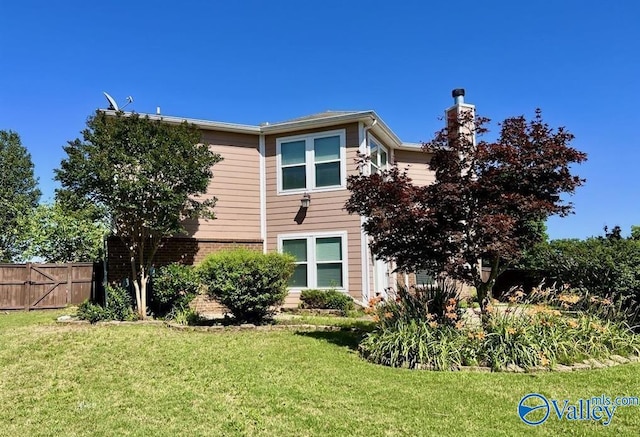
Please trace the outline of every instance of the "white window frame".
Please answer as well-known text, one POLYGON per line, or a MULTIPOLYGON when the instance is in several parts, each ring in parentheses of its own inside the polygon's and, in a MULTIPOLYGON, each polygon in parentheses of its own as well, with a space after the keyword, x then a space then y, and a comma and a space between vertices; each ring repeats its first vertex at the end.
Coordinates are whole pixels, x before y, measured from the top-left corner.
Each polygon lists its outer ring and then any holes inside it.
POLYGON ((370 175, 374 173, 372 170, 374 165, 379 171, 387 170, 389 167, 390 156, 390 152, 388 148, 383 145, 377 138, 370 134, 368 136, 367 147, 368 155, 371 156, 372 150, 371 143, 374 142, 378 149, 378 155, 377 153, 378 160, 375 164, 371 161, 369 161, 368 170, 370 175), (380 150, 385 151, 387 158, 387 162, 383 167, 380 163, 380 150))
POLYGON ((328 232, 279 234, 277 238, 278 252, 283 253, 283 241, 297 239, 307 239, 307 287, 289 287, 289 292, 298 293, 306 289, 334 289, 348 294, 348 240, 346 231, 332 231, 328 232), (337 237, 341 238, 342 276, 342 287, 317 287, 317 281, 316 241, 319 238, 335 238, 337 237))
POLYGON ((298 194, 309 192, 315 192, 332 191, 346 189, 346 129, 338 129, 340 130, 325 131, 316 133, 277 138, 276 143, 277 167, 277 195, 298 194), (340 172, 340 184, 331 186, 319 187, 315 186, 316 180, 314 148, 314 140, 320 138, 333 136, 339 136, 340 140, 339 164, 340 172), (305 159, 306 187, 287 190, 283 189, 282 170, 281 144, 295 141, 305 141, 305 159))

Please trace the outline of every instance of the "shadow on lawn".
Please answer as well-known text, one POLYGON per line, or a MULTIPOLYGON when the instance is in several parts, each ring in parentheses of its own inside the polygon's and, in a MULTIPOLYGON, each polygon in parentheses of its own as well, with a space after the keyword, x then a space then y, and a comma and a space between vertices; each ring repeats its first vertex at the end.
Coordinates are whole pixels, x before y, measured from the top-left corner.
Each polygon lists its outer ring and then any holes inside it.
POLYGON ((364 332, 358 331, 342 330, 340 331, 324 331, 302 332, 296 332, 295 335, 303 336, 312 338, 334 344, 335 346, 346 347, 354 351, 357 351, 358 345, 364 336, 364 332))

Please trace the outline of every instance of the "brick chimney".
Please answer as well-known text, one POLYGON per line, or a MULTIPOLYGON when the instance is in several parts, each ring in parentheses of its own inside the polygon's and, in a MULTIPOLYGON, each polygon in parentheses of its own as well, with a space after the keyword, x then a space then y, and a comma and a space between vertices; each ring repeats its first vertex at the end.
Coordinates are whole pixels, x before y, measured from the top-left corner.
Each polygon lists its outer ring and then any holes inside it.
POLYGON ((454 99, 454 105, 445 110, 446 120, 449 131, 449 137, 450 141, 459 138, 460 135, 468 135, 475 146, 475 130, 472 121, 475 114, 475 106, 464 102, 465 90, 461 88, 452 90, 452 96, 454 99))

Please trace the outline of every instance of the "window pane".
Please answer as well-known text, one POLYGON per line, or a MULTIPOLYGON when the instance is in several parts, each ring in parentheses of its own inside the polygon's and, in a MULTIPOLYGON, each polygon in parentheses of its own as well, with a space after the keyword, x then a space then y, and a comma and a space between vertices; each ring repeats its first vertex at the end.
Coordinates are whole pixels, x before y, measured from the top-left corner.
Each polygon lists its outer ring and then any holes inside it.
POLYGON ((317 287, 343 287, 342 278, 342 263, 328 263, 326 264, 317 264, 317 287))
POLYGON ((417 272, 416 273, 416 285, 419 286, 431 285, 435 282, 433 277, 428 270, 422 270, 417 272))
POLYGON ((341 237, 332 237, 328 238, 316 238, 316 261, 333 261, 342 260, 342 252, 341 237))
POLYGON ((333 186, 340 185, 341 181, 340 174, 340 162, 332 162, 328 163, 316 164, 316 187, 320 187, 333 186))
POLYGON ((305 166, 296 166, 294 167, 287 167, 282 169, 282 187, 284 190, 293 189, 306 188, 306 170, 305 166))
POLYGON ((331 160, 335 160, 340 159, 340 136, 334 136, 332 137, 318 138, 314 140, 315 161, 317 162, 331 160))
POLYGON ((282 249, 283 253, 291 254, 295 258, 297 262, 303 262, 307 261, 307 239, 294 239, 292 240, 284 240, 282 243, 282 249))
POLYGON ((300 164, 305 162, 305 140, 292 142, 281 143, 281 159, 282 165, 300 164))
POLYGON ((307 264, 299 264, 295 267, 293 275, 289 278, 288 285, 290 287, 307 287, 307 264))
POLYGON ((381 150, 380 153, 380 164, 381 166, 385 166, 387 163, 387 153, 383 150, 381 150))

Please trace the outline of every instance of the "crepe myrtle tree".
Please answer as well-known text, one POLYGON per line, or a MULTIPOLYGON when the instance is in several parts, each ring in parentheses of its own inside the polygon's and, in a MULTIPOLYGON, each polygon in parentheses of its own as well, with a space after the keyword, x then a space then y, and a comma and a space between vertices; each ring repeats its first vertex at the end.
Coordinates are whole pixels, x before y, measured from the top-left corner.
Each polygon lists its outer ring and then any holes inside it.
POLYGON ((553 130, 544 122, 539 108, 529 123, 523 116, 508 118, 501 123, 499 135, 495 141, 476 140, 488 132, 489 119, 475 116, 471 111, 461 111, 423 147, 424 153, 430 154, 429 168, 435 173, 435 182, 427 186, 416 186, 405 170, 394 166, 389 170, 369 175, 354 175, 348 178, 348 188, 352 192, 346 204, 346 211, 368 217, 362 227, 372 237, 371 250, 376 256, 394 260, 399 270, 410 271, 426 268, 473 285, 477 291, 477 296, 485 313, 496 278, 512 263, 521 257, 524 251, 542 240, 545 234, 542 224, 551 215, 565 216, 572 212, 572 204, 561 199, 563 194, 570 194, 586 181, 571 173, 571 165, 585 161, 587 155, 569 146, 574 136, 562 127, 553 130), (490 268, 489 275, 483 276, 480 260, 490 268))
POLYGON ((171 124, 134 113, 107 113, 99 110, 89 118, 80 138, 71 141, 63 148, 67 154, 55 176, 62 186, 61 198, 76 199, 78 204, 93 203, 106 211, 112 227, 112 232, 119 237, 128 249, 138 314, 142 318, 146 317, 147 303, 147 287, 153 260, 163 238, 184 232, 183 219, 197 217, 214 218, 213 209, 216 198, 203 198, 212 175, 212 166, 223 159, 206 145, 201 143, 201 132, 194 124, 171 124))

